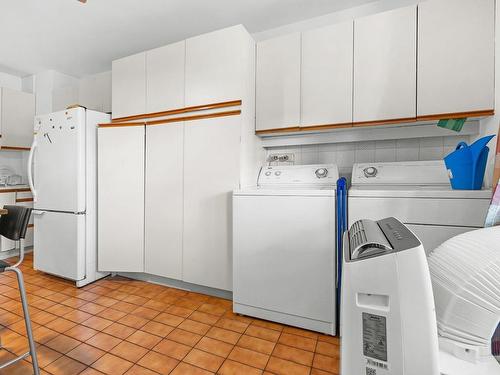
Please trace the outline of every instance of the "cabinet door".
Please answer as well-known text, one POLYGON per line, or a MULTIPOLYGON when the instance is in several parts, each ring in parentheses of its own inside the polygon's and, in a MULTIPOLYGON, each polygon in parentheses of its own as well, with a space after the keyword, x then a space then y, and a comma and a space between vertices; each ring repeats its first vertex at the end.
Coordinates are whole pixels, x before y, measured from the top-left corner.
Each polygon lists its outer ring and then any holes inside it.
POLYGON ((146 111, 146 52, 141 53, 113 61, 112 66, 112 118, 119 118, 133 115, 144 114, 146 111))
POLYGON ((239 25, 191 38, 186 40, 186 77, 185 106, 191 106, 202 105, 242 99, 248 81, 249 73, 248 68, 250 59, 254 59, 253 50, 253 41, 243 26, 239 25))
MULTIPOLYGON (((6 205, 15 205, 16 203, 16 193, 4 193, 0 192, 0 207, 2 208, 6 205)), ((0 251, 7 251, 15 249, 16 245, 17 244, 13 241, 2 236, 0 236, 0 251)))
MULTIPOLYGON (((26 207, 33 208, 33 199, 32 194, 29 190, 28 192, 19 191, 15 193, 15 204, 21 206, 26 207)), ((29 219, 29 223, 24 242, 25 248, 33 246, 33 229, 34 215, 32 214, 29 219)), ((17 243, 15 248, 19 248, 19 243, 17 243)))
POLYGON ((408 119, 415 118, 416 112, 416 6, 410 6, 354 20, 354 109, 353 122, 379 121, 397 119, 408 119))
POLYGON ((150 126, 146 127, 146 164, 145 211, 145 272, 161 276, 177 279, 182 279, 182 237, 183 215, 183 136, 184 126, 181 122, 166 125, 150 126))
POLYGON ((301 126, 331 124, 343 124, 352 122, 352 83, 353 51, 353 23, 352 21, 305 32, 302 35, 301 89, 301 126))
POLYGON ((180 108, 184 107, 184 87, 185 65, 185 41, 176 43, 158 48, 147 52, 146 60, 147 90, 147 112, 150 113, 180 108))
POLYGON ((220 289, 231 290, 232 286, 232 208, 231 204, 232 190, 239 188, 240 134, 241 119, 237 116, 223 118, 209 119, 186 123, 185 128, 184 187, 184 243, 183 266, 183 280, 188 282, 220 289))
POLYGON ((418 116, 489 110, 494 109, 494 64, 495 4, 494 0, 434 0, 422 2, 418 7, 418 92, 418 103, 417 112, 418 116))
POLYGON ((98 269, 101 271, 144 272, 144 160, 145 130, 144 126, 130 126, 128 127, 99 128, 98 133, 98 269))
POLYGON ((32 94, 5 88, 1 88, 1 103, 0 107, 1 113, 1 143, 3 147, 7 146, 14 147, 22 147, 29 148, 33 140, 33 124, 35 113, 35 96, 32 94))
POLYGON ((257 46, 256 83, 256 130, 264 130, 300 126, 300 70, 301 48, 301 37, 300 33, 296 33, 260 42, 257 46))

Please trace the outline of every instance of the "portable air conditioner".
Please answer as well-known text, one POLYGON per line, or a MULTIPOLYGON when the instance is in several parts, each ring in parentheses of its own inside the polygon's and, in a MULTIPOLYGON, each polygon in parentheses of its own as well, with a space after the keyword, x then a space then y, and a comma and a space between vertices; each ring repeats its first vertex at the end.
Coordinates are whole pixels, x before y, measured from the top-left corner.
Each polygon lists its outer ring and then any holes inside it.
POLYGON ((438 375, 438 340, 431 282, 424 248, 416 236, 403 224, 395 218, 388 218, 379 221, 363 220, 354 223, 346 234, 344 241, 344 268, 342 284, 341 325, 341 375, 438 375))
POLYGON ((345 235, 344 248, 344 265, 341 314, 341 375, 500 375, 500 366, 492 354, 492 338, 500 320, 500 227, 487 228, 459 235, 447 241, 433 251, 428 260, 420 242, 408 228, 393 217, 378 221, 362 220, 355 223, 345 235))

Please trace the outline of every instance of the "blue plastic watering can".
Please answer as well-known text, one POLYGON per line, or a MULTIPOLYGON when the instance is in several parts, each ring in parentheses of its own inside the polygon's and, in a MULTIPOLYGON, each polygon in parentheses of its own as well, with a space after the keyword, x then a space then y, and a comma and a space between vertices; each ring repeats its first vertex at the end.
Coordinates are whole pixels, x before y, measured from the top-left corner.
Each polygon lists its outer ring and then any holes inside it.
POLYGON ((459 190, 480 190, 482 186, 485 172, 489 149, 486 144, 495 136, 491 135, 482 138, 470 145, 464 142, 460 142, 457 146, 455 151, 446 156, 444 159, 449 175, 452 188, 459 190))

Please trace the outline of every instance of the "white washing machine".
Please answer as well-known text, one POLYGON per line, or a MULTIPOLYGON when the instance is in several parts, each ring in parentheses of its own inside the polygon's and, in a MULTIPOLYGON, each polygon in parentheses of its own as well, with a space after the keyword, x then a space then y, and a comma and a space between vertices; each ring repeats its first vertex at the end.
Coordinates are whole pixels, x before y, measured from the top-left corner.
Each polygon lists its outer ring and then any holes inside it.
POLYGON ((349 227, 358 220, 363 219, 379 220, 391 216, 396 217, 410 228, 422 242, 427 254, 449 238, 468 231, 483 227, 491 198, 491 190, 452 190, 446 168, 442 160, 429 161, 354 164, 352 178, 352 185, 348 193, 348 217, 349 227))
POLYGON ((264 166, 259 174, 257 187, 233 192, 233 308, 234 312, 329 334, 336 334, 336 183, 338 179, 337 165, 306 165, 302 166, 264 166))

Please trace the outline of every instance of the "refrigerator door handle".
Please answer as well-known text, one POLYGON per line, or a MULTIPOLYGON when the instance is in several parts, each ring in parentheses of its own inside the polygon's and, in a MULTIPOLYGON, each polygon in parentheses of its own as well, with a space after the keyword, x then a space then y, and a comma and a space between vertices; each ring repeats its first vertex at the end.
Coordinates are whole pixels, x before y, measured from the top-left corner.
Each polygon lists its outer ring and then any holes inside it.
POLYGON ((33 198, 33 202, 37 202, 37 196, 33 180, 33 162, 34 152, 37 146, 36 138, 34 138, 32 145, 30 149, 28 160, 28 164, 27 168, 28 174, 28 181, 30 189, 32 193, 33 198))

